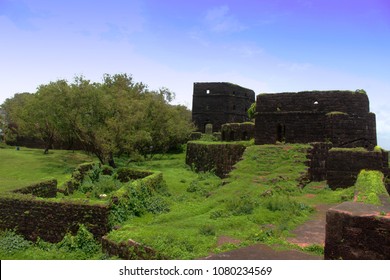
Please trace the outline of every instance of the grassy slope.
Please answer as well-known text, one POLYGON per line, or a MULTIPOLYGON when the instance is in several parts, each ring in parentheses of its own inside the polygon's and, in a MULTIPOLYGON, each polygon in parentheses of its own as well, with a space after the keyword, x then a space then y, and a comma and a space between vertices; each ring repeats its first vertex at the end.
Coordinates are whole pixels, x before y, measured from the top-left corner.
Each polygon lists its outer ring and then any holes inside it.
POLYGON ((18 152, 13 148, 8 148, 0 149, 0 192, 26 186, 32 183, 47 179, 56 178, 60 186, 63 183, 68 179, 75 166, 84 162, 93 160, 93 158, 80 152, 64 151, 55 150, 46 155, 43 154, 43 150, 35 149, 22 148, 18 152))
POLYGON ((223 181, 210 174, 201 174, 197 175, 183 165, 185 155, 177 155, 170 159, 146 162, 137 165, 145 168, 159 170, 164 173, 164 177, 172 194, 171 199, 171 213, 156 215, 149 215, 139 218, 134 218, 127 222, 121 229, 110 234, 111 239, 119 241, 133 239, 148 245, 156 249, 171 258, 180 259, 189 259, 203 257, 213 252, 218 252, 229 249, 238 245, 228 244, 217 247, 217 242, 220 237, 229 237, 240 241, 242 245, 258 242, 285 244, 284 238, 288 235, 290 230, 307 219, 313 214, 313 209, 308 205, 322 202, 337 203, 345 191, 333 192, 325 188, 324 182, 309 186, 304 192, 297 187, 297 180, 306 170, 304 163, 306 159, 306 145, 293 145, 285 146, 265 145, 248 147, 241 162, 239 162, 229 178, 223 181), (267 196, 267 191, 272 192, 272 196, 267 196), (196 190, 188 193, 187 189, 196 190))

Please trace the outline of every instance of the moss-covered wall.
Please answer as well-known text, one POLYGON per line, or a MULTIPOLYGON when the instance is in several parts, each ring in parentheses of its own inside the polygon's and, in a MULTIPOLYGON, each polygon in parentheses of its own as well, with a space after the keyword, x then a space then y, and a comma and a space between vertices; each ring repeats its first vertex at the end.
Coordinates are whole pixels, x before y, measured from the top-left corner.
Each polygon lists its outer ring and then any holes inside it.
POLYGON ((246 141, 251 139, 254 138, 254 123, 247 122, 245 123, 230 123, 222 125, 221 132, 222 137, 222 141, 246 141))
POLYGON ((35 240, 39 237, 46 241, 53 242, 60 242, 67 232, 76 233, 80 224, 84 224, 88 229, 97 239, 109 232, 108 223, 109 205, 89 205, 86 201, 85 203, 48 201, 27 195, 15 194, 13 195, 5 195, 0 198, 0 229, 15 229, 29 240, 35 240))
POLYGON ((46 181, 34 184, 31 185, 23 188, 17 189, 12 192, 16 193, 27 194, 31 194, 35 196, 42 197, 50 198, 51 197, 56 197, 57 193, 57 180, 53 179, 53 180, 46 181))
POLYGON ((132 260, 154 260, 158 259, 160 260, 165 258, 153 249, 147 246, 141 244, 132 240, 128 240, 127 242, 122 242, 118 243, 108 239, 107 237, 102 237, 102 247, 104 252, 110 256, 117 256, 123 259, 132 260))
MULTIPOLYGON (((135 170, 126 168, 120 170, 121 179, 125 181, 128 179, 136 179, 138 180, 124 186, 113 194, 112 201, 94 201, 66 198, 61 199, 49 198, 47 197, 53 197, 58 183, 54 180, 44 182, 11 192, 3 193, 0 196, 0 229, 15 229, 29 240, 35 240, 39 237, 46 241, 53 242, 57 242, 61 241, 67 232, 76 233, 80 224, 84 224, 93 235, 98 239, 105 235, 110 229, 113 221, 112 214, 119 207, 115 204, 118 199, 122 199, 122 202, 127 199, 127 188, 131 186, 153 190, 157 189, 163 183, 163 177, 161 172, 156 172, 141 170, 135 170)), ((89 164, 83 164, 78 167, 74 173, 78 180, 81 180, 85 173, 93 167, 89 164)))
POLYGON ((219 143, 197 142, 189 142, 187 145, 186 164, 194 167, 197 172, 212 171, 218 176, 222 178, 226 177, 232 169, 234 164, 238 162, 241 158, 245 150, 245 146, 240 144, 226 143, 219 143))

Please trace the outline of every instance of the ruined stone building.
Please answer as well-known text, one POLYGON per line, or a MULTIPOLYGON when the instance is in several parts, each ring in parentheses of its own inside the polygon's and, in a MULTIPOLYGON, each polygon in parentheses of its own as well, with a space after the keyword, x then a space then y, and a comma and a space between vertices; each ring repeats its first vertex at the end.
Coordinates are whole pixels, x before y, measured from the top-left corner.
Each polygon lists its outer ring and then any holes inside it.
POLYGON ((376 124, 375 115, 369 111, 369 101, 366 94, 359 91, 355 92, 351 91, 307 91, 303 92, 294 92, 271 94, 261 94, 257 96, 256 106, 255 139, 255 144, 272 144, 278 142, 299 143, 322 142, 331 142, 334 147, 361 147, 372 149, 377 145, 376 132, 376 124))
POLYGON ((194 83, 193 94, 192 119, 196 126, 198 131, 205 132, 205 128, 207 124, 212 124, 214 133, 220 131, 222 125, 226 123, 239 123, 248 121, 247 111, 251 105, 251 104, 255 102, 255 91, 237 85, 225 82, 206 82, 204 83, 194 83))

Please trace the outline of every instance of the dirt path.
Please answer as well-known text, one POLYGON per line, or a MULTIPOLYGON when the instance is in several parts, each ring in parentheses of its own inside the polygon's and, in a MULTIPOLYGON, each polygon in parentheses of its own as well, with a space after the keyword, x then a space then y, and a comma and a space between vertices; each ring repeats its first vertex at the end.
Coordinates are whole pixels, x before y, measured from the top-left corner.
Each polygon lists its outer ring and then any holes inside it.
MULTIPOLYGON (((216 260, 318 260, 323 259, 323 257, 302 252, 295 250, 279 250, 263 244, 259 244, 247 247, 206 257, 205 259, 216 260)), ((318 205, 316 208, 317 212, 314 218, 301 225, 292 232, 295 236, 287 239, 290 243, 299 245, 299 246, 304 247, 313 244, 324 245, 325 239, 326 211, 334 205, 318 205)))
POLYGON ((323 205, 318 205, 314 208, 316 208, 317 212, 314 218, 306 222, 291 232, 296 236, 286 239, 291 243, 299 245, 301 247, 305 247, 309 245, 316 244, 324 246, 325 238, 326 213, 326 211, 334 205, 325 204, 323 205))

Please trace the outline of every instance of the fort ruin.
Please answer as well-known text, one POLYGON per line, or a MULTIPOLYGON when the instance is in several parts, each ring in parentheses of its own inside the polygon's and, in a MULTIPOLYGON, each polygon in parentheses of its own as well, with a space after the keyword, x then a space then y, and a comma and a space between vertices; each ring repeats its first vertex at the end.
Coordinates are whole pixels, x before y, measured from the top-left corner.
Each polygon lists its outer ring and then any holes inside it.
POLYGON ((377 145, 376 132, 376 124, 375 115, 369 111, 369 100, 365 93, 349 91, 307 91, 303 92, 296 92, 269 94, 261 94, 257 96, 256 113, 255 144, 273 144, 277 142, 298 143, 325 142, 331 142, 334 147, 344 147, 348 148, 357 147, 363 147, 371 150, 377 145))
POLYGON ((204 133, 207 125, 211 123, 213 132, 220 132, 222 124, 231 123, 239 123, 249 121, 247 111, 251 105, 251 104, 255 102, 255 91, 233 84, 225 82, 197 82, 199 83, 194 83, 193 94, 192 119, 196 126, 198 131, 204 133))

